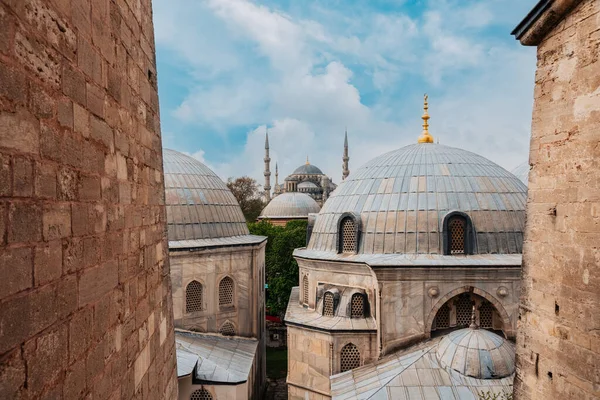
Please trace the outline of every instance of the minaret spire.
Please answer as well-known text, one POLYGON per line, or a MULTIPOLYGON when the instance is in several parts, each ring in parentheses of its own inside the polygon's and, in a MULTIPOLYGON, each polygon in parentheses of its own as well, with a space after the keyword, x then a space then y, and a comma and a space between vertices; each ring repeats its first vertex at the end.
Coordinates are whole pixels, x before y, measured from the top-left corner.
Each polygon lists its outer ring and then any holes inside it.
POLYGON ((309 158, 309 157, 307 154, 306 161, 306 165, 310 165, 309 158))
POLYGON ((344 144, 343 163, 342 180, 345 180, 348 176, 350 172, 349 169, 349 164, 348 144, 347 129, 346 127, 345 134, 344 144))
POLYGON ((429 126, 428 121, 430 117, 428 113, 428 96, 426 93, 424 96, 424 113, 422 117, 423 121, 423 129, 422 134, 418 139, 418 143, 434 143, 434 138, 430 135, 428 130, 429 126))
POLYGON ((270 169, 270 163, 271 159, 269 153, 269 145, 268 132, 268 128, 266 128, 265 147, 265 158, 264 156, 265 168, 264 173, 265 181, 264 188, 266 200, 268 203, 271 199, 271 192, 270 178, 271 174, 270 169))
POLYGON ((278 175, 278 163, 276 162, 275 180, 275 191, 274 189, 275 194, 279 194, 279 190, 278 175))

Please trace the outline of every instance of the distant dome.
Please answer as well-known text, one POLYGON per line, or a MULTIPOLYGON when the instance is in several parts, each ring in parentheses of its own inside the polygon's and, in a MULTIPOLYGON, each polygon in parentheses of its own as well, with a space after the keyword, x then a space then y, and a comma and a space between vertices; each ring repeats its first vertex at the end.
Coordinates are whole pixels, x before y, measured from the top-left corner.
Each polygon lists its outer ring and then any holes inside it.
POLYGON ((528 179, 530 167, 528 162, 524 162, 511 171, 518 178, 527 186, 528 186, 528 179))
POLYGON ((273 198, 260 214, 259 219, 270 218, 308 218, 308 214, 313 213, 319 213, 320 208, 317 202, 312 198, 306 194, 297 192, 287 192, 273 198))
POLYGON ((296 169, 292 174, 293 175, 308 175, 312 174, 317 175, 323 175, 323 172, 317 167, 311 164, 304 164, 296 169))
POLYGON ((496 379, 506 377, 514 373, 515 369, 515 350, 513 345, 498 335, 488 330, 466 328, 449 333, 438 343, 437 357, 442 367, 452 369, 464 375, 480 379, 496 379))
POLYGON ((298 189, 318 189, 318 186, 314 183, 309 181, 305 181, 299 184, 298 185, 298 189))
POLYGON ((474 253, 518 254, 522 252, 522 238, 525 219, 526 187, 518 178, 498 165, 479 155, 460 149, 432 143, 410 145, 387 153, 372 160, 353 173, 337 187, 325 203, 316 221, 308 249, 337 253, 338 222, 344 213, 351 213, 360 217, 361 229, 358 252, 364 254, 443 254, 442 226, 444 217, 451 211, 462 211, 471 218, 476 234, 474 242, 474 253))
POLYGON ((165 199, 167 212, 168 232, 168 241, 203 239, 236 236, 249 234, 245 219, 237 201, 224 182, 212 171, 198 160, 174 150, 163 149, 165 192, 165 199))

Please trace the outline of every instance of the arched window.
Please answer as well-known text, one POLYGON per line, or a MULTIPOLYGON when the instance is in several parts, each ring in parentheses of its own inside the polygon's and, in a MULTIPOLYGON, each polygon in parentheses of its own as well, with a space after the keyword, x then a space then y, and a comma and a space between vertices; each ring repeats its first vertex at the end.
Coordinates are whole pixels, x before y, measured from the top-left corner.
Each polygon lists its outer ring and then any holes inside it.
POLYGON ((450 324, 450 309, 447 303, 445 303, 438 311, 435 318, 434 325, 435 329, 444 329, 449 328, 450 324))
POLYGON ((307 305, 308 305, 308 300, 309 288, 307 276, 305 275, 303 278, 302 287, 303 303, 307 305))
POLYGON ((219 333, 225 336, 234 336, 236 335, 236 331, 234 325, 229 321, 224 322, 219 330, 219 333))
POLYGON ((191 394, 190 399, 191 400, 212 400, 213 398, 210 392, 205 389, 198 389, 191 394))
POLYGON ((340 252, 345 253, 356 253, 357 249, 357 231, 355 222, 353 218, 349 217, 345 217, 341 222, 340 227, 340 252))
POLYGON ((357 368, 360 366, 360 353, 356 345, 349 343, 343 347, 341 351, 340 358, 340 372, 343 372, 357 368))
POLYGON ((203 288, 201 283, 194 280, 187 285, 185 295, 186 293, 186 313, 202 311, 203 305, 203 288))
POLYGON ((323 306, 323 315, 326 316, 334 316, 334 297, 332 293, 327 291, 324 295, 323 306))
POLYGON ((360 318, 364 317, 365 313, 365 299, 363 295, 359 293, 356 293, 352 295, 351 302, 351 318, 360 318))
POLYGON ((471 321, 473 303, 469 294, 465 293, 458 296, 456 303, 456 322, 458 327, 467 327, 470 325, 471 321))
POLYGON ((448 239, 449 252, 451 255, 460 254, 466 254, 466 245, 467 221, 463 216, 455 215, 448 219, 448 239))
POLYGON ((493 307, 491 303, 487 301, 483 301, 479 309, 479 326, 482 328, 492 328, 493 323, 493 307))
POLYGON ((226 305, 232 305, 233 303, 234 285, 232 277, 225 277, 220 281, 219 286, 219 306, 226 305))

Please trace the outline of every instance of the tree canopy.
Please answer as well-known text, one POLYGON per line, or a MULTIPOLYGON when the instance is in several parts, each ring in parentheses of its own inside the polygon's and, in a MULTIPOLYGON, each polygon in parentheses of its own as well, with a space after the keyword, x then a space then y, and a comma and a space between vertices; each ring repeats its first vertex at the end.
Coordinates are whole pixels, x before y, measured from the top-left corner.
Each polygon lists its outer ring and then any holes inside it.
POLYGON ((227 186, 231 191, 237 200, 245 217, 247 222, 254 222, 260 214, 265 205, 261 195, 260 186, 255 180, 247 176, 243 176, 235 179, 229 178, 227 182, 227 186))
POLYGON ((291 291, 292 287, 298 286, 298 265, 292 255, 294 249, 306 246, 306 239, 307 221, 291 221, 287 223, 285 227, 272 225, 266 221, 262 221, 257 223, 249 223, 249 229, 251 234, 264 236, 268 237, 265 256, 266 262, 266 281, 268 285, 267 294, 267 308, 270 315, 282 316, 285 312, 291 291))

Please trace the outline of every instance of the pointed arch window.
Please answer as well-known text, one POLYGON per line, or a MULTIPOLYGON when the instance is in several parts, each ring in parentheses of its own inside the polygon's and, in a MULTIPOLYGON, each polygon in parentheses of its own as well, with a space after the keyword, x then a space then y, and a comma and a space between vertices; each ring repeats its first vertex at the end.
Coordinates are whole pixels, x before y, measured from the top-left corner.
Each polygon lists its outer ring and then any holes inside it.
POLYGON ((323 315, 326 316, 334 316, 335 312, 335 309, 334 296, 331 292, 327 292, 324 294, 323 301, 323 315))
POLYGON ((308 279, 306 275, 303 277, 302 284, 302 289, 303 303, 307 305, 308 305, 308 301, 309 289, 308 279))
POLYGON ((219 305, 222 306, 233 305, 234 291, 234 283, 232 278, 227 276, 222 279, 219 284, 219 305))
POLYGON ((352 343, 348 343, 342 348, 340 356, 340 372, 344 372, 360 367, 360 353, 357 346, 352 343))
POLYGON ((365 316, 365 296, 360 293, 354 293, 351 298, 351 318, 361 318, 365 316))
POLYGON ((236 334, 235 326, 229 321, 225 321, 219 330, 219 333, 225 336, 235 336, 236 334))
POLYGON ((339 249, 341 253, 356 253, 357 249, 357 233, 356 224, 353 218, 348 216, 342 219, 340 226, 340 240, 339 249))
POLYGON ((211 400, 214 398, 213 397, 210 392, 205 389, 198 389, 191 394, 190 399, 191 400, 211 400))
POLYGON ((186 295, 186 313, 202 311, 203 307, 203 288, 201 283, 195 280, 193 280, 187 285, 185 293, 186 295))

